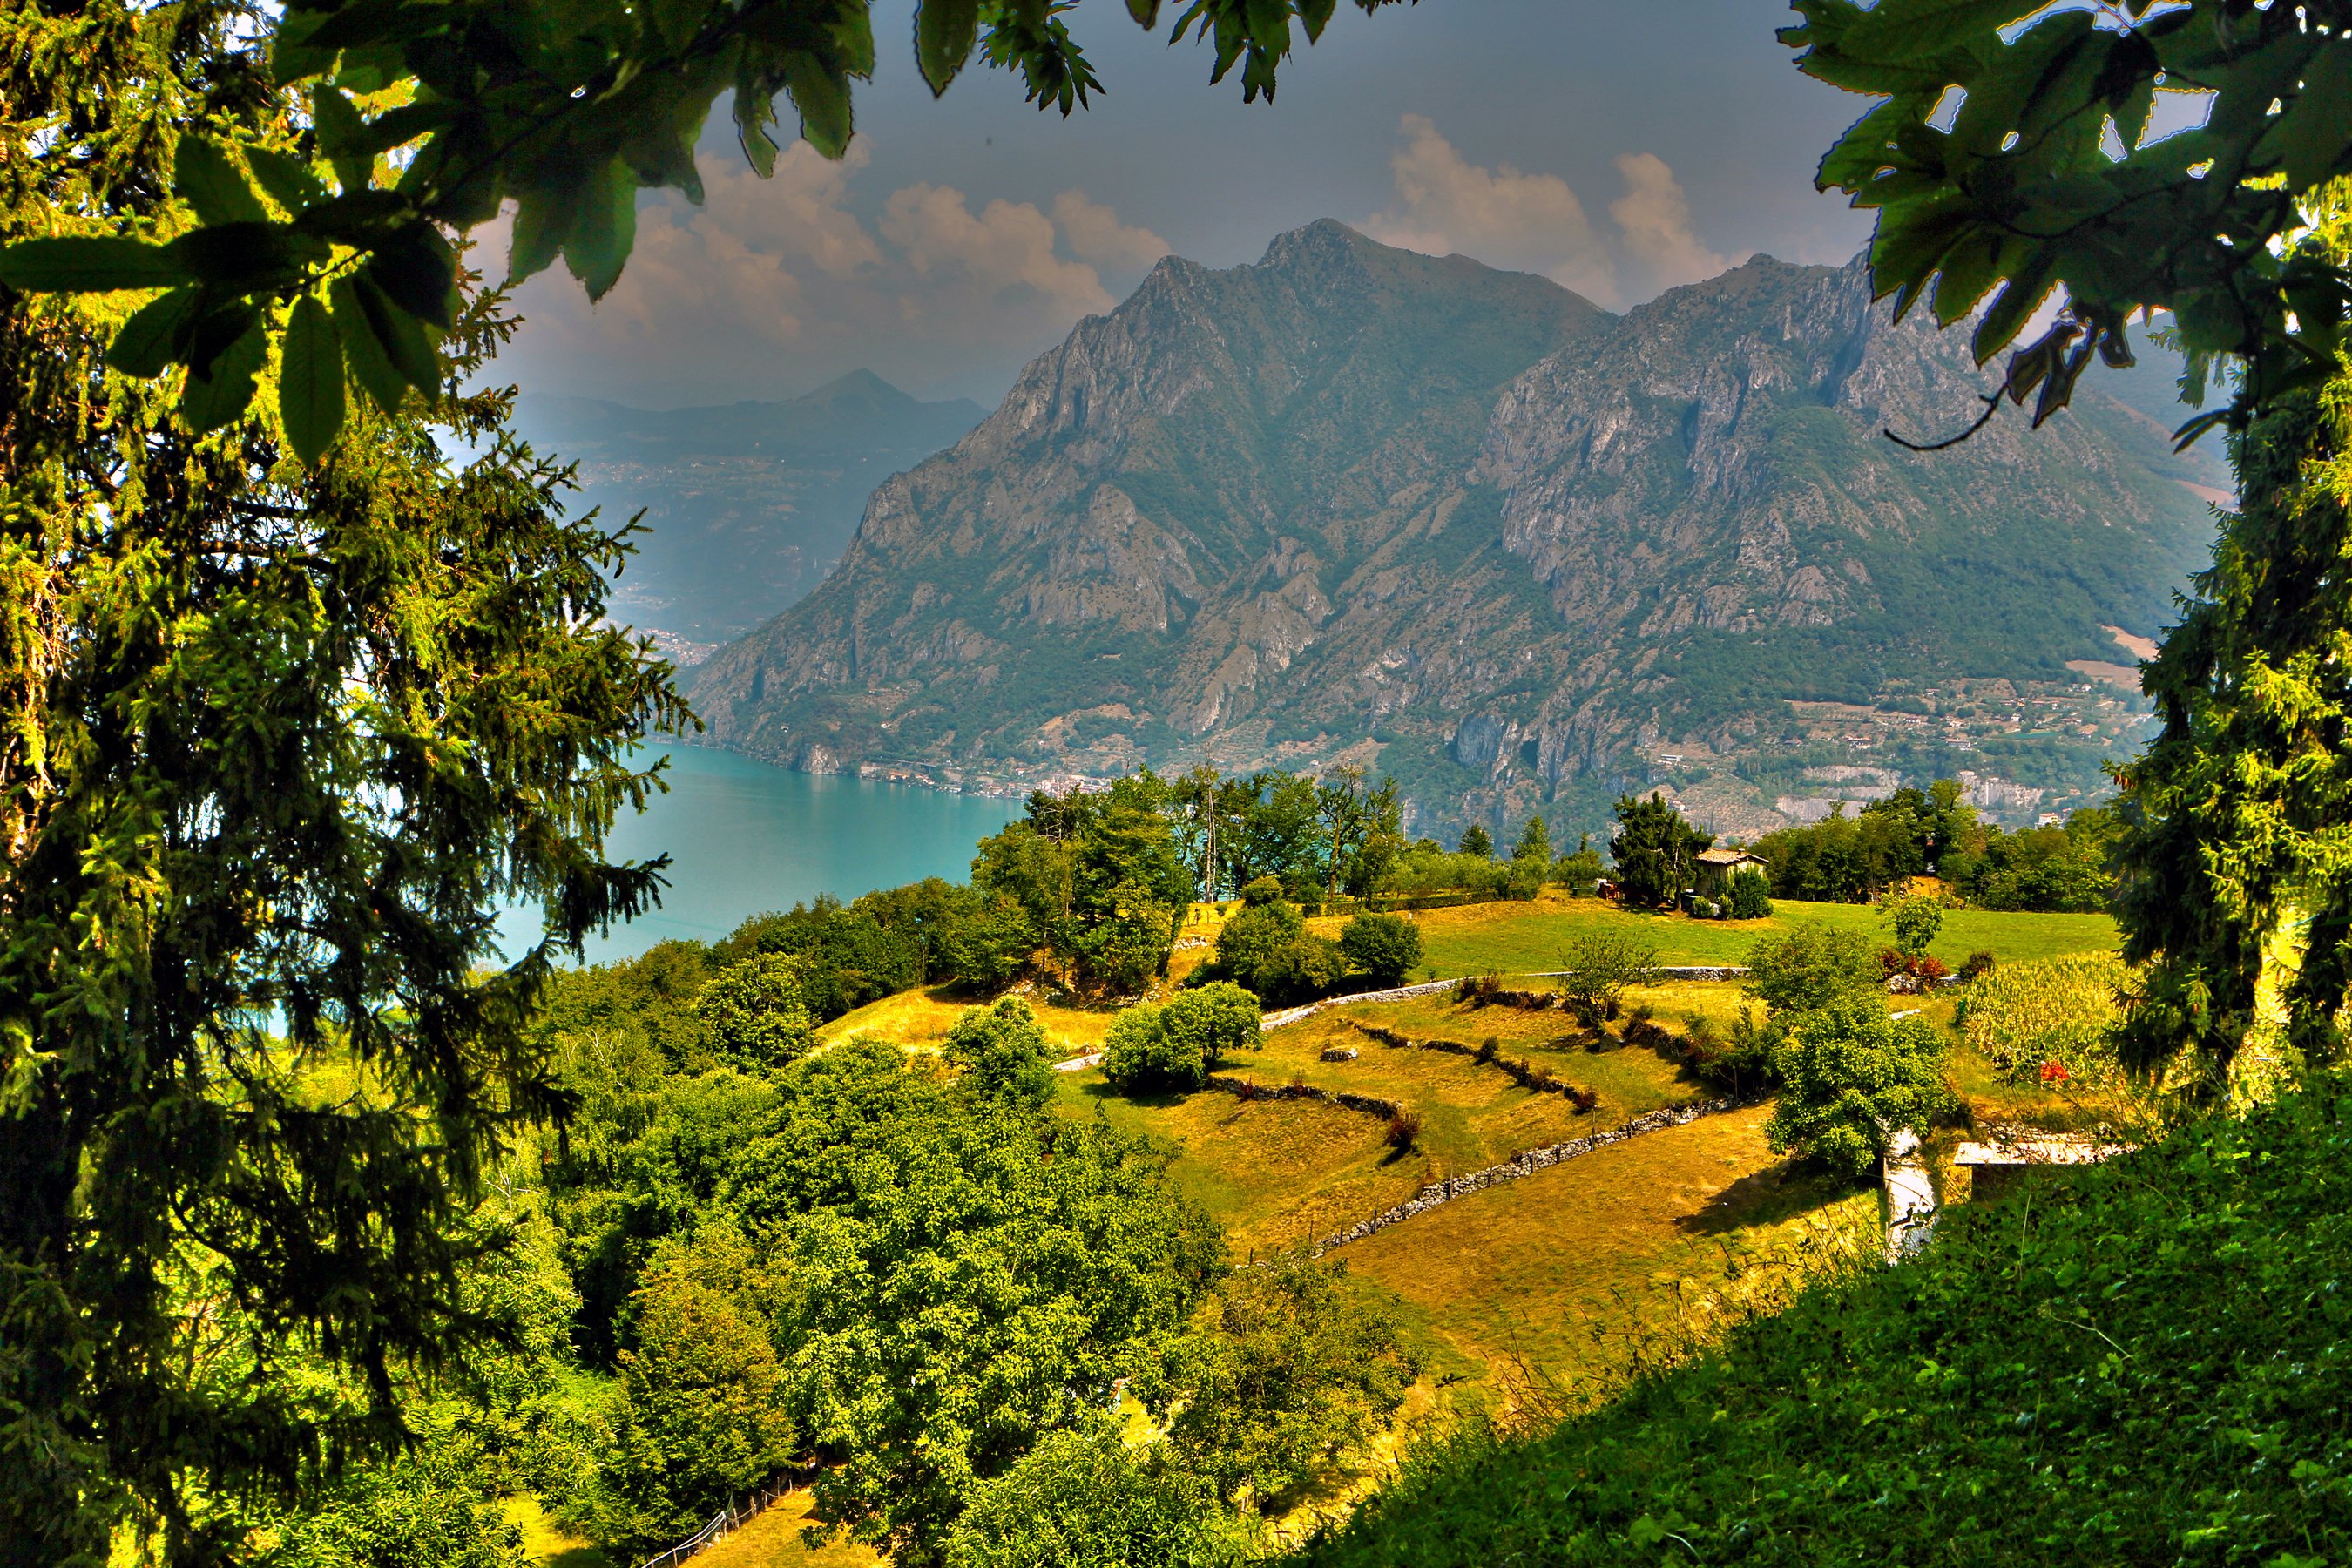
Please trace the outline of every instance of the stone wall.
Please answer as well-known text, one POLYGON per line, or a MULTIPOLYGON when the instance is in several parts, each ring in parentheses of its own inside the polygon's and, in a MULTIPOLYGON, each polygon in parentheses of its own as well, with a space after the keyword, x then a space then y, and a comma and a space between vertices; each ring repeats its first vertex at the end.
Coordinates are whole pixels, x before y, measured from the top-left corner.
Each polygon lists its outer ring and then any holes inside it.
POLYGON ((1521 1178, 1601 1148, 1652 1131, 1687 1124, 1703 1117, 1738 1110, 1760 1102, 1759 1099, 1727 1099, 1666 1108, 1639 1115, 1616 1127, 1575 1140, 1525 1152, 1504 1163, 1428 1184, 1410 1200, 1323 1238, 1311 1251, 1317 1257, 1473 1193, 1521 1178))

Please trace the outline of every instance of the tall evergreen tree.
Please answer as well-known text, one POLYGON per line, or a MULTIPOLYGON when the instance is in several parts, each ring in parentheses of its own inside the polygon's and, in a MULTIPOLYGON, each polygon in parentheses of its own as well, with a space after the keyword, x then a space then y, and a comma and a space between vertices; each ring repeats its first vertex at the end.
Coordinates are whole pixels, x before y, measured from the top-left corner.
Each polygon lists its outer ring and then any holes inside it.
MULTIPOLYGON (((267 389, 299 372, 295 341, 318 324, 297 306, 288 330, 291 369, 257 353, 242 320, 113 293, 0 294, 0 1539, 13 1562, 101 1563, 126 1521, 171 1562, 215 1562, 252 1550, 240 1505, 398 1436, 392 1394, 403 1370, 459 1364, 486 1325, 463 1308, 457 1221, 509 1129, 560 1109, 540 1053, 522 1037, 551 956, 644 905, 656 868, 607 864, 604 829, 656 782, 628 760, 643 736, 686 718, 665 665, 604 625, 605 584, 625 548, 589 521, 565 518, 561 473, 503 431, 504 396, 391 394, 353 406, 314 467, 292 462, 274 395, 238 418, 233 382, 267 389), (129 378, 172 320, 233 339, 205 378, 129 378), (542 906, 546 939, 501 966, 492 919, 508 900, 542 906), (315 1380, 280 1379, 289 1360, 320 1353, 362 1392, 313 1405, 315 1380), (190 1310, 174 1283, 202 1273, 236 1312, 190 1310), (436 447, 431 424, 481 454, 461 473, 436 447)), ((0 22, 0 236, 172 237, 199 220, 293 199, 315 175, 248 7, 13 6, 0 22), (261 187, 205 157, 193 132, 234 136, 261 187)), ((509 328, 478 296, 448 325, 451 365, 468 377, 509 328)))

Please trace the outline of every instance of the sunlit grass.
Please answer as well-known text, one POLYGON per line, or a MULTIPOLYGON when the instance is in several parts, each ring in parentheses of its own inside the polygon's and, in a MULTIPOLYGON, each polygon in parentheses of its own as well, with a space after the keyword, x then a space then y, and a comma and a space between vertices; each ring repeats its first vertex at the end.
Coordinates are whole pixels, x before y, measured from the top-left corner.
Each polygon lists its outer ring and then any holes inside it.
POLYGON ((625 1568, 600 1549, 566 1531, 552 1520, 536 1498, 519 1496, 504 1500, 506 1520, 520 1530, 526 1561, 551 1568, 625 1568))
MULTIPOLYGON (((836 1044, 856 1037, 877 1038, 914 1049, 936 1049, 965 1012, 990 1004, 950 986, 898 993, 849 1012, 822 1026, 816 1033, 824 1043, 836 1044)), ((1048 1039, 1049 1054, 1058 1058, 1097 1051, 1115 1014, 1110 1011, 1083 1010, 1048 1005, 1033 998, 1031 1004, 1048 1039)))
POLYGON ((1704 1325, 1750 1288, 1801 1260, 1809 1228, 1829 1237, 1838 1253, 1873 1241, 1879 1220, 1876 1192, 1868 1186, 1793 1174, 1763 1142, 1766 1108, 1759 1107, 1643 1135, 1454 1202, 1340 1249, 1352 1272, 1395 1293, 1435 1333, 1498 1378, 1518 1370, 1573 1398, 1603 1388, 1622 1373, 1644 1335, 1704 1325))
MULTIPOLYGON (((1598 934, 1630 933, 1657 946, 1660 963, 1671 965, 1738 964, 1759 937, 1782 933, 1798 922, 1814 921, 1885 940, 1877 911, 1869 906, 1777 900, 1772 917, 1750 921, 1711 921, 1630 911, 1602 900, 1549 892, 1536 900, 1498 902, 1423 911, 1414 915, 1424 938, 1424 965, 1445 976, 1484 973, 1526 973, 1558 969, 1576 939, 1598 934)), ((2016 962, 2069 952, 2113 950, 2120 942, 2113 920, 2105 914, 2037 914, 1949 910, 1930 952, 1954 968, 1976 950, 1992 951, 2002 962, 2016 962)), ((1342 921, 1309 921, 1311 929, 1336 935, 1342 921)))
POLYGON ((824 1547, 812 1549, 803 1543, 799 1531, 809 1523, 814 1493, 804 1489, 786 1494, 751 1522, 692 1559, 697 1568, 870 1568, 886 1561, 870 1549, 838 1537, 824 1547))

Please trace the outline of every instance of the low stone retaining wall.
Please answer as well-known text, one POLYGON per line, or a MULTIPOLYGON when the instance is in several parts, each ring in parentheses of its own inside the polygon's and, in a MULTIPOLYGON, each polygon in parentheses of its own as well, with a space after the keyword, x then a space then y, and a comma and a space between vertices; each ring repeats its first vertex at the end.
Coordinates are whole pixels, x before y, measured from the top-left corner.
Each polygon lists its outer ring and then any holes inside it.
POLYGON ((1340 1090, 1328 1090, 1303 1084, 1266 1085, 1226 1075, 1211 1075, 1206 1081, 1207 1087, 1234 1094, 1245 1100, 1305 1100, 1332 1104, 1387 1119, 1398 1114, 1401 1108, 1393 1102, 1381 1098, 1340 1090))
POLYGON ((1413 1198, 1324 1238, 1312 1248, 1315 1258, 1415 1216, 1459 1197, 1524 1177, 1603 1147, 1650 1132, 1760 1103, 1760 1098, 1726 1099, 1695 1104, 1665 1108, 1639 1115, 1614 1128, 1560 1143, 1524 1152, 1509 1161, 1426 1185, 1413 1198))
POLYGON ((1458 982, 1450 979, 1424 983, 1376 992, 1335 996, 1300 1006, 1264 1015, 1260 1028, 1266 1030, 1281 1027, 1304 1020, 1329 1008, 1354 1004, 1404 1000, 1450 990, 1458 982))

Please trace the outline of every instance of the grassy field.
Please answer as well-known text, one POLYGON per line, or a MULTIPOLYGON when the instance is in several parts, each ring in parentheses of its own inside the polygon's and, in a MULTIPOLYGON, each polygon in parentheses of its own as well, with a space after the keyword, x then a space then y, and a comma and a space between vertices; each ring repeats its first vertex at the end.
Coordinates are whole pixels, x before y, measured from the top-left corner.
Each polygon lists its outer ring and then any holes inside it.
MULTIPOLYGON (((1672 965, 1738 964, 1759 937, 1782 933, 1799 921, 1813 921, 1884 938, 1876 910, 1867 906, 1777 900, 1773 917, 1752 921, 1699 921, 1678 915, 1632 912, 1598 899, 1578 899, 1552 891, 1531 902, 1508 901, 1423 911, 1414 916, 1423 934, 1426 965, 1443 976, 1486 973, 1523 973, 1559 969, 1570 944, 1582 936, 1629 931, 1657 946, 1660 963, 1672 965)), ((2119 941, 2112 918, 2102 914, 2034 914, 1956 910, 1948 911, 1930 952, 1955 968, 1973 951, 1987 950, 2006 962, 2115 948, 2119 941)), ((1335 936, 1343 921, 1309 921, 1310 928, 1335 936)))
POLYGON ((698 1568, 871 1568, 886 1561, 871 1549, 838 1539, 822 1548, 812 1549, 803 1544, 798 1531, 808 1523, 813 1493, 803 1490, 787 1494, 749 1524, 693 1559, 698 1568))

